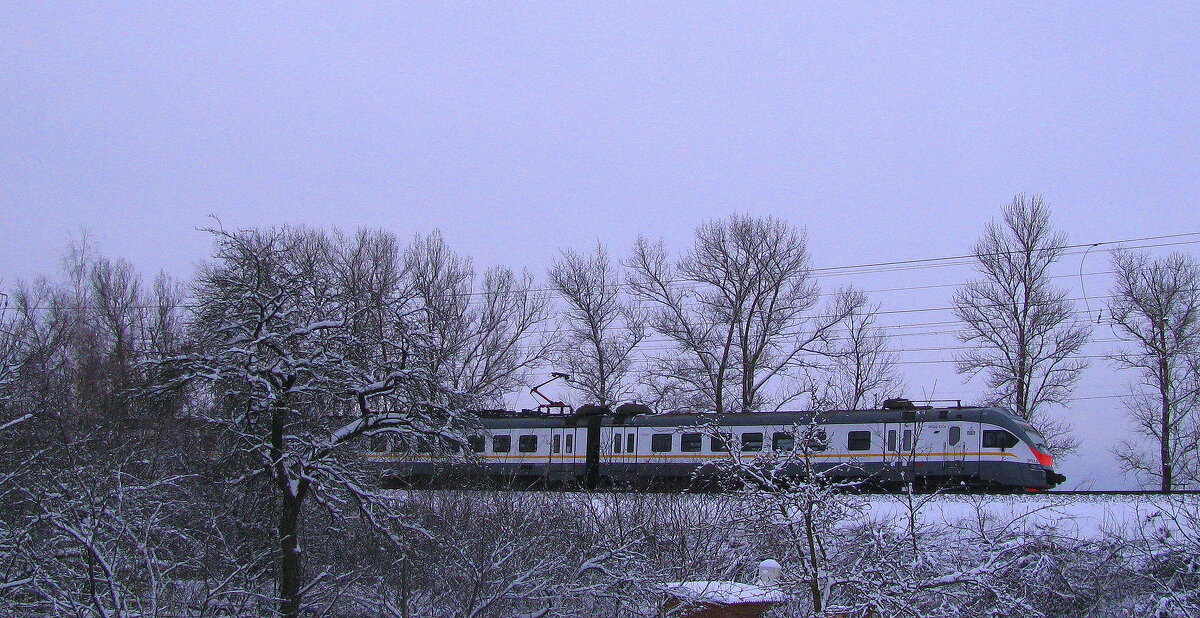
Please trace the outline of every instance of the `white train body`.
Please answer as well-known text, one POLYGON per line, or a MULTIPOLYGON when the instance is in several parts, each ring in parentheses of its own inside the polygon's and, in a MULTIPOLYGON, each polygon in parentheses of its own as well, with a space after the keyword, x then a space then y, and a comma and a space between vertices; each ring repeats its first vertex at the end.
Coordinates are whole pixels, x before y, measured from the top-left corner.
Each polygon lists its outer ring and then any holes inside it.
POLYGON ((804 457, 830 476, 865 479, 883 486, 911 481, 930 486, 968 486, 995 489, 1048 489, 1066 480, 1055 472, 1042 437, 1029 425, 1002 408, 906 408, 862 411, 749 413, 719 415, 621 413, 586 405, 571 415, 526 414, 514 413, 481 417, 484 432, 470 439, 470 453, 464 458, 426 452, 402 452, 384 449, 366 454, 381 465, 385 476, 405 479, 490 477, 591 486, 628 483, 638 485, 687 485, 703 474, 706 465, 717 461, 784 455, 796 461, 804 457), (814 430, 824 438, 805 445, 795 437, 814 430))

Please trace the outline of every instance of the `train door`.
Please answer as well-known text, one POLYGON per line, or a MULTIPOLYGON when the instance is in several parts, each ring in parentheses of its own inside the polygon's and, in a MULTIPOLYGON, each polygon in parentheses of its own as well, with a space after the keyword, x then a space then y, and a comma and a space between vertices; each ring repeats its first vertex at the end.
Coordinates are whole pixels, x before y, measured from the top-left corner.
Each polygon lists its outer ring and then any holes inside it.
POLYGON ((641 446, 642 438, 639 428, 632 427, 628 427, 626 438, 626 452, 627 456, 625 462, 628 464, 638 464, 638 454, 641 446))
POLYGON ((964 461, 964 471, 963 476, 965 480, 978 479, 980 474, 980 465, 983 460, 981 448, 981 423, 973 421, 960 423, 963 427, 962 434, 963 445, 966 453, 964 461))
POLYGON ((942 473, 951 479, 961 477, 966 473, 967 445, 967 437, 964 423, 956 423, 950 422, 943 432, 945 436, 944 445, 942 452, 942 473))
POLYGON ((548 477, 553 480, 561 480, 568 471, 569 456, 566 451, 566 436, 574 431, 570 428, 565 427, 552 427, 549 432, 550 442, 548 452, 548 477))
POLYGON ((618 461, 620 456, 623 452, 623 434, 618 427, 603 427, 600 433, 600 460, 602 465, 606 467, 610 467, 618 461))
POLYGON ((637 441, 636 428, 621 426, 605 427, 601 435, 600 458, 601 475, 614 482, 623 482, 627 480, 630 473, 634 467, 630 464, 636 460, 637 441))
POLYGON ((633 460, 637 443, 635 429, 622 426, 615 426, 610 428, 604 428, 602 435, 601 457, 603 462, 611 466, 622 465, 633 460))
POLYGON ((918 447, 920 436, 918 423, 910 421, 904 422, 892 422, 884 424, 884 454, 885 477, 892 481, 908 481, 914 479, 917 461, 921 452, 918 447))
POLYGON ((963 471, 964 443, 961 425, 940 420, 935 422, 926 422, 918 425, 915 452, 916 474, 927 481, 941 483, 945 477, 961 475, 963 471))
POLYGON ((583 479, 585 486, 589 489, 594 489, 599 486, 600 478, 602 441, 602 417, 598 415, 592 415, 588 417, 586 427, 577 433, 576 443, 574 449, 578 455, 583 455, 584 467, 583 479))
POLYGON ((571 465, 582 463, 586 446, 584 441, 586 437, 586 430, 576 427, 568 427, 564 430, 563 445, 563 460, 564 464, 571 465))

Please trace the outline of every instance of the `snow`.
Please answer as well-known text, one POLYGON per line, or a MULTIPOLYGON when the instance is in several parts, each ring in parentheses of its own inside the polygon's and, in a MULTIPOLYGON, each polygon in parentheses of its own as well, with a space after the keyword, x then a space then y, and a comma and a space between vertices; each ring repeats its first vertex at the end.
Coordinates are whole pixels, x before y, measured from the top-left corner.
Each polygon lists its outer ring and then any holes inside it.
POLYGON ((786 601, 785 595, 778 589, 730 581, 694 581, 690 582, 674 582, 663 584, 669 593, 679 598, 694 601, 699 601, 726 605, 744 603, 781 603, 786 601))
POLYGON ((29 413, 0 425, 0 430, 4 430, 28 420, 32 418, 34 414, 29 413))
POLYGON ((329 442, 332 444, 338 444, 344 440, 355 432, 359 431, 363 424, 362 419, 356 419, 336 430, 331 434, 329 442))
MULTIPOLYGON (((977 527, 982 519, 989 527, 1010 524, 1025 530, 1048 531, 1076 539, 1098 539, 1108 534, 1134 531, 1167 519, 1182 504, 1200 502, 1200 496, 1169 497, 1153 495, 1129 496, 1056 496, 1051 493, 1034 496, 988 496, 984 498, 961 496, 915 496, 913 501, 929 500, 919 509, 918 518, 921 523, 934 526, 977 527)), ((907 524, 908 512, 903 496, 874 496, 869 501, 868 517, 874 521, 902 527, 907 524)))
MULTIPOLYGON (((1115 495, 1111 496, 1061 495, 1045 493, 1034 495, 914 495, 914 503, 919 504, 917 517, 920 524, 938 527, 946 526, 961 529, 978 529, 982 517, 987 528, 1005 527, 1012 531, 1053 532, 1061 536, 1086 540, 1096 540, 1112 534, 1150 532, 1149 526, 1188 525, 1187 518, 1178 517, 1180 506, 1200 504, 1200 495, 1115 495)), ((908 523, 908 512, 903 495, 863 495, 866 502, 865 516, 872 521, 892 525, 901 533, 908 523)), ((716 507, 719 501, 736 497, 717 494, 684 494, 681 499, 694 501, 693 508, 716 507)), ((607 513, 614 505, 608 494, 569 494, 588 497, 591 508, 600 513, 607 513)), ((380 494, 393 499, 405 500, 411 498, 413 490, 385 490, 380 494)), ((535 492, 553 499, 562 499, 562 494, 535 492)), ((859 520, 848 517, 844 525, 855 525, 859 520)))

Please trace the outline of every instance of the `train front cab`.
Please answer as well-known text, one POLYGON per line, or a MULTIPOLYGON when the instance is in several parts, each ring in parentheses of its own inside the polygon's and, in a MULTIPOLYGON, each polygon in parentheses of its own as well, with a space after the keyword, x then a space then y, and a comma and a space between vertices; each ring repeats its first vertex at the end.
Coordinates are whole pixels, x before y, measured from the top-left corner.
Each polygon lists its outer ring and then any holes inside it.
POLYGON ((1033 428, 1004 409, 995 408, 952 409, 943 410, 918 410, 883 420, 874 437, 883 443, 882 467, 873 471, 873 476, 886 487, 895 487, 901 483, 911 481, 922 487, 977 489, 996 491, 1041 490, 1053 487, 1066 479, 1053 471, 1053 461, 1046 451, 1044 440, 1033 428))
POLYGON ((982 414, 978 426, 978 478, 989 486, 1031 490, 1049 489, 1065 481, 1065 477, 1053 470, 1053 457, 1049 453, 1044 439, 1031 425, 1003 410, 996 410, 982 414))

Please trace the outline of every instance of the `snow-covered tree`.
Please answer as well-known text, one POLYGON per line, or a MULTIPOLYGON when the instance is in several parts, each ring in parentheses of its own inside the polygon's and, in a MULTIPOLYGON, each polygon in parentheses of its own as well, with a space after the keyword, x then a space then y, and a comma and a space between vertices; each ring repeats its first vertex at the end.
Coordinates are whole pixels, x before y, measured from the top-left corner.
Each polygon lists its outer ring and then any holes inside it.
POLYGON ((638 500, 627 496, 575 496, 498 490, 493 492, 428 492, 413 497, 409 502, 410 515, 424 533, 408 554, 409 583, 408 606, 412 615, 497 616, 625 615, 632 603, 653 595, 654 572, 640 550, 646 540, 643 532, 653 522, 614 522, 612 515, 624 503, 638 500))
POLYGON ((856 517, 866 503, 852 492, 859 482, 841 480, 836 476, 843 467, 830 468, 819 464, 819 455, 830 447, 827 432, 819 425, 819 414, 814 414, 808 423, 795 423, 785 440, 773 440, 775 449, 761 451, 761 443, 752 451, 747 450, 736 435, 723 433, 720 425, 715 422, 706 426, 704 432, 724 445, 728 456, 718 459, 714 464, 719 477, 732 486, 740 488, 745 497, 749 515, 784 539, 785 555, 778 557, 785 566, 780 584, 792 593, 808 600, 807 609, 817 616, 831 609, 831 587, 835 581, 837 558, 834 554, 841 545, 836 539, 846 531, 840 525, 856 517), (752 452, 759 452, 754 457, 745 457, 752 452))
POLYGON ((17 538, 6 554, 7 581, 0 588, 14 588, 11 594, 0 594, 0 612, 9 615, 51 615, 98 616, 155 615, 167 610, 166 602, 181 571, 196 569, 195 557, 201 550, 200 543, 177 525, 179 516, 192 507, 180 478, 167 476, 147 482, 123 471, 123 462, 76 468, 71 475, 26 475, 18 489, 7 493, 6 499, 19 501, 27 515, 8 522, 17 528, 1 529, 17 538))
POLYGON ((1140 517, 1139 525, 1134 530, 1122 530, 1124 534, 1117 539, 1122 545, 1121 577, 1135 584, 1121 587, 1127 594, 1122 603, 1130 615, 1159 616, 1200 616, 1200 546, 1200 503, 1191 496, 1172 496, 1137 510, 1140 517))
POLYGON ((163 360, 160 364, 178 369, 181 381, 206 387, 213 405, 201 413, 207 423, 224 428, 229 450, 222 459, 247 487, 271 487, 280 614, 294 617, 302 610, 306 585, 300 544, 307 504, 315 503, 329 509, 351 509, 389 531, 389 509, 375 493, 376 480, 365 468, 353 444, 360 438, 387 434, 402 444, 428 443, 437 446, 464 443, 466 426, 455 396, 420 360, 427 357, 426 340, 405 318, 405 310, 388 309, 386 338, 362 341, 363 331, 350 326, 364 311, 339 284, 332 247, 326 235, 305 229, 285 227, 262 230, 213 231, 215 246, 212 262, 202 268, 194 288, 196 308, 192 326, 196 352, 163 360))
POLYGON ((160 275, 152 289, 143 288, 141 277, 126 261, 104 258, 84 239, 69 250, 61 280, 42 278, 19 284, 1 299, 0 319, 0 420, 6 446, 0 454, 0 549, 9 561, 2 613, 27 612, 53 614, 97 615, 144 612, 162 590, 179 558, 170 552, 188 532, 166 523, 167 515, 189 511, 193 505, 180 487, 180 469, 190 452, 174 411, 178 402, 160 398, 135 401, 131 392, 158 379, 140 364, 146 357, 179 351, 183 332, 177 321, 179 296, 170 280, 160 275))

